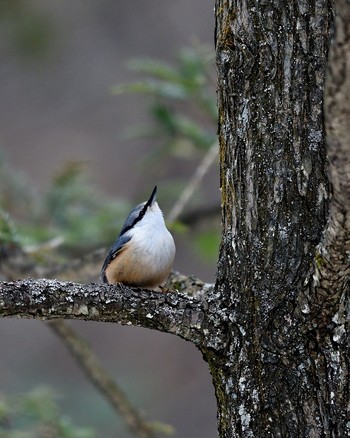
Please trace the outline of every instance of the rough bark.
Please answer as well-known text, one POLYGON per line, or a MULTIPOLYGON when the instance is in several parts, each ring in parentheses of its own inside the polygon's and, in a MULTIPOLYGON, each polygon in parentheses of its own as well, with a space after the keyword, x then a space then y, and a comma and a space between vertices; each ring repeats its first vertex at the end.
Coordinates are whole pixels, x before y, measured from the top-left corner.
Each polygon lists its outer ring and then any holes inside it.
POLYGON ((315 372, 319 388, 319 405, 322 413, 321 417, 329 436, 350 436, 350 289, 350 129, 349 125, 350 117, 350 5, 348 1, 341 0, 336 2, 337 7, 335 40, 330 53, 328 74, 325 93, 325 108, 330 180, 332 184, 332 199, 329 218, 329 225, 326 230, 324 240, 318 255, 313 287, 307 298, 314 327, 315 341, 315 372))
POLYGON ((125 325, 141 326, 177 335, 198 345, 206 344, 211 335, 209 331, 206 310, 207 306, 205 295, 198 293, 192 296, 174 292, 165 293, 128 287, 121 285, 112 286, 93 283, 84 285, 75 283, 43 279, 38 280, 26 279, 13 282, 0 282, 0 317, 15 317, 49 320, 57 318, 68 319, 79 319, 92 321, 115 322, 125 325))
MULTIPOLYGON (((344 306, 347 278, 348 261, 344 246, 339 249, 343 264, 335 260, 332 267, 339 274, 329 273, 333 280, 340 276, 340 286, 324 282, 322 293, 314 281, 315 261, 320 261, 319 249, 329 212, 329 187, 326 169, 326 151, 323 110, 323 95, 327 58, 333 19, 332 3, 324 0, 292 2, 265 2, 216 0, 216 35, 218 78, 219 128, 221 151, 221 184, 223 208, 223 236, 220 253, 217 287, 220 298, 226 305, 234 324, 228 324, 229 341, 221 353, 208 355, 218 400, 219 433, 223 437, 347 436, 350 426, 346 422, 348 395, 348 369, 346 344, 333 343, 340 325, 331 323, 340 305, 344 306), (323 311, 325 298, 334 304, 332 311, 323 311)), ((342 201, 349 203, 349 195, 342 201)))

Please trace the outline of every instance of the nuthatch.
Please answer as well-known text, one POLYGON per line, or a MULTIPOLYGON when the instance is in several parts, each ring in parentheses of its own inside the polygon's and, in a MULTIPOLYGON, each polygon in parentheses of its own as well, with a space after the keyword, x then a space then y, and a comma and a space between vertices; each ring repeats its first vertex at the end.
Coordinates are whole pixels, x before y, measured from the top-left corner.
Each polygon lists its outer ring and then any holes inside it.
POLYGON ((162 213, 156 201, 157 185, 153 191, 148 201, 142 203, 136 206, 130 213, 126 220, 118 237, 109 252, 104 262, 102 269, 102 278, 104 282, 112 284, 121 283, 127 285, 148 288, 155 288, 161 285, 167 278, 172 268, 175 256, 175 244, 172 236, 166 227, 162 213))

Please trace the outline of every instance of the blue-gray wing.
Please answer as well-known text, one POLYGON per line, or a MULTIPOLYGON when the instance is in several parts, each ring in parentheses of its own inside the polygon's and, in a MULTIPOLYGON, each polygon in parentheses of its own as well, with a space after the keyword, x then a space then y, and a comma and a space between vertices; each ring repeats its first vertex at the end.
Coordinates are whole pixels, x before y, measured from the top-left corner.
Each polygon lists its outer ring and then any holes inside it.
POLYGON ((101 272, 101 276, 104 283, 108 283, 105 273, 106 268, 107 268, 110 263, 118 254, 122 249, 126 243, 130 241, 131 237, 131 236, 127 235, 123 234, 125 235, 120 235, 116 240, 110 250, 104 262, 101 272))
POLYGON ((126 243, 130 241, 131 237, 127 232, 132 228, 137 221, 143 208, 146 203, 141 203, 132 210, 128 216, 124 224, 118 237, 111 248, 104 262, 101 272, 102 279, 104 283, 108 283, 105 273, 105 271, 110 262, 116 257, 126 243))

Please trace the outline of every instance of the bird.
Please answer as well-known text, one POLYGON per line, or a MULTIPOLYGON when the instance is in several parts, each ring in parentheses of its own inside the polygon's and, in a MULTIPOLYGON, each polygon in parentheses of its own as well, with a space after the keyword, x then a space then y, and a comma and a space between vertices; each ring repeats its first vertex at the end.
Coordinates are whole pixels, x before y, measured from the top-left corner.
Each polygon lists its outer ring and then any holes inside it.
POLYGON ((136 206, 129 214, 118 236, 110 250, 103 264, 101 272, 102 282, 110 284, 121 283, 125 285, 150 289, 158 289, 166 279, 169 275, 173 266, 176 250, 174 240, 171 234, 166 227, 163 216, 156 199, 157 191, 157 186, 155 186, 150 197, 147 201, 136 206))

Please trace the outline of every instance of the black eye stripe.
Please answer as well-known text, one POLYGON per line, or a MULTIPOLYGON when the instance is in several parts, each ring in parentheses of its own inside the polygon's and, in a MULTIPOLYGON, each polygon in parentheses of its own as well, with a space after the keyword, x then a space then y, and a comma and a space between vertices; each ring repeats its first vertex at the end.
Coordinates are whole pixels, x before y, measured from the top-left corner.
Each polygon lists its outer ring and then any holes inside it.
POLYGON ((148 208, 151 204, 154 198, 155 194, 157 190, 157 186, 155 186, 150 197, 140 211, 138 215, 130 225, 124 229, 122 234, 120 235, 123 235, 128 231, 134 227, 136 223, 140 221, 145 215, 148 208))
POLYGON ((141 220, 144 216, 146 212, 149 205, 146 203, 144 207, 142 209, 139 214, 134 220, 131 225, 130 225, 123 230, 123 234, 124 234, 135 226, 135 224, 141 220))

